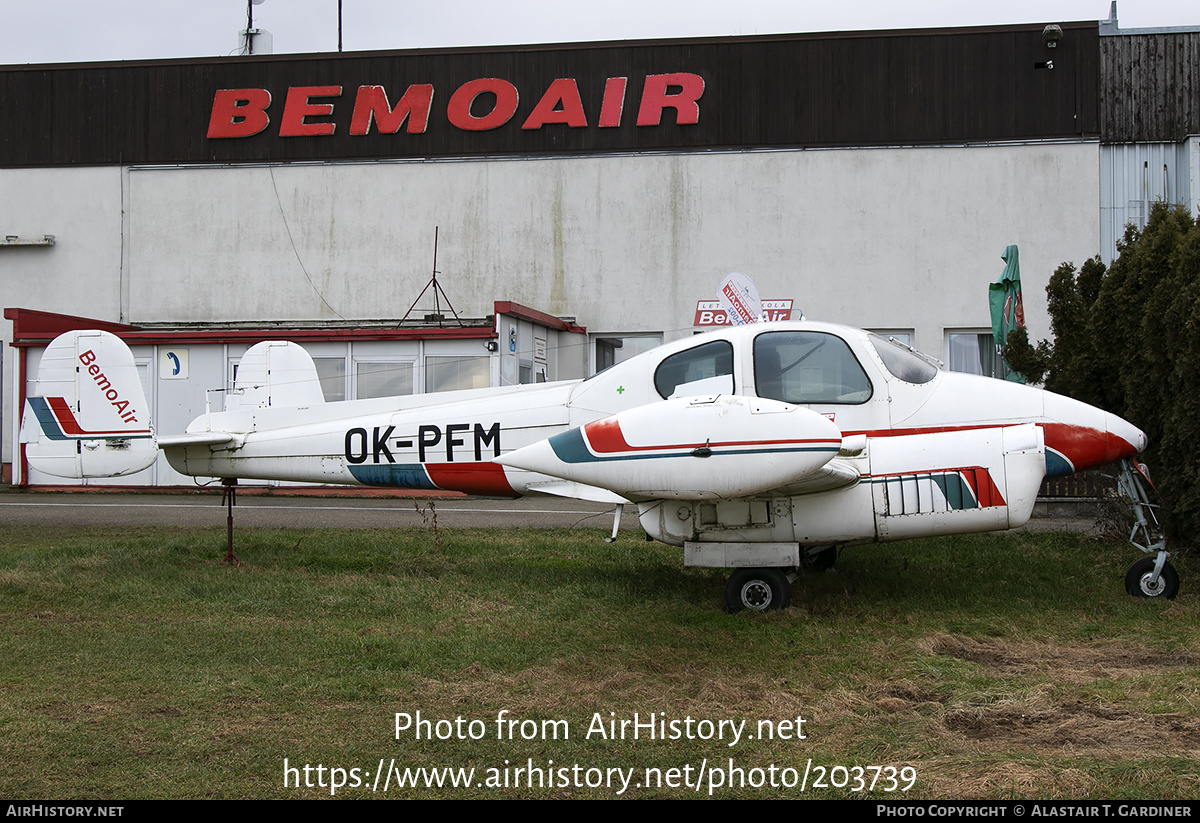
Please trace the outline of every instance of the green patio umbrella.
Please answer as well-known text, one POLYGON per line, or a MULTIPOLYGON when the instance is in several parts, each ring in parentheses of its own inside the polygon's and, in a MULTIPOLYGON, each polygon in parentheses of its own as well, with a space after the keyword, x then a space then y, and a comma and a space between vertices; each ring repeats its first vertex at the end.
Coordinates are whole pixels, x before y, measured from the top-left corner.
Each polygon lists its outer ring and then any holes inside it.
MULTIPOLYGON (((989 300, 992 323, 993 339, 998 351, 1004 344, 1009 333, 1016 328, 1025 328, 1020 275, 1018 249, 1017 244, 1009 244, 1002 256, 1006 266, 998 281, 989 285, 989 300)), ((1010 371, 1006 379, 1022 383, 1026 382, 1023 376, 1014 371, 1010 371)))

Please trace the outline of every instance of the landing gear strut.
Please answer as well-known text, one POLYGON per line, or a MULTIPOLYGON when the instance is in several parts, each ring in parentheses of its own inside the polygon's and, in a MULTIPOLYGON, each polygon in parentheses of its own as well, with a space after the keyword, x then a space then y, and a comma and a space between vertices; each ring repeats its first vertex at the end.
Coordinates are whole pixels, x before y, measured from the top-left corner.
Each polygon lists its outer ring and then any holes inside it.
POLYGON ((1150 502, 1143 483, 1152 485, 1143 467, 1131 459, 1126 459, 1121 462, 1121 470, 1118 476, 1118 488, 1131 502, 1135 520, 1129 539, 1132 544, 1147 555, 1136 562, 1127 571, 1125 582, 1127 592, 1135 597, 1175 599, 1179 588, 1179 575, 1168 560, 1170 555, 1165 549, 1165 539, 1154 511, 1156 506, 1150 502))

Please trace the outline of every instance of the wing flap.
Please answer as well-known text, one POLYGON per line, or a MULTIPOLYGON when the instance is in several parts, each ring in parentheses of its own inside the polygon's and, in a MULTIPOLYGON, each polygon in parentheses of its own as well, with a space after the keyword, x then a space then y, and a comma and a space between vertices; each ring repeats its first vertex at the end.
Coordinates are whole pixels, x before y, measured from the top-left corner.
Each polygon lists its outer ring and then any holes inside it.
POLYGON ((590 501, 609 504, 623 504, 629 501, 617 494, 608 490, 576 482, 561 480, 553 480, 540 483, 529 484, 526 488, 526 493, 536 493, 590 501))
POLYGON ((797 496, 837 490, 853 485, 860 480, 860 471, 848 461, 839 458, 835 458, 817 470, 795 482, 773 489, 768 493, 776 493, 791 496, 797 496))

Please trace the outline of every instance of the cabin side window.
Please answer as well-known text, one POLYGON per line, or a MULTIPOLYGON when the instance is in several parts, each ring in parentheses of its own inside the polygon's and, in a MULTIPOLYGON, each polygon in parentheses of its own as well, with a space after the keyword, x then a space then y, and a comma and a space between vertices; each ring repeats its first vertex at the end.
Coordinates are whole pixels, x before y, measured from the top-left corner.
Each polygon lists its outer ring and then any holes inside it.
POLYGON ((663 399, 670 397, 678 385, 708 378, 733 374, 733 347, 729 342, 721 340, 708 343, 667 357, 660 363, 655 373, 655 388, 663 399))
POLYGON ((833 334, 805 331, 780 331, 760 334, 754 341, 754 362, 755 380, 758 396, 795 404, 862 404, 872 396, 871 381, 845 341, 833 334))

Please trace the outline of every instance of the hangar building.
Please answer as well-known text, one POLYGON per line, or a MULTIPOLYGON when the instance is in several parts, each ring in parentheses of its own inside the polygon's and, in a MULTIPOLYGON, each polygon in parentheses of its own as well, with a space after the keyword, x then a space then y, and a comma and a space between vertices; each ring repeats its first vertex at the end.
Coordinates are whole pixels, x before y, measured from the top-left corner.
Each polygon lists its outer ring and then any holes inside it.
MULTIPOLYGON (((725 273, 745 271, 777 310, 894 333, 959 370, 991 373, 995 367, 986 296, 1009 243, 1020 245, 1027 321, 1035 338, 1049 334, 1042 289, 1060 261, 1114 256, 1116 238, 1158 198, 1196 208, 1200 192, 1200 29, 1122 30, 1114 19, 1099 22, 406 51, 0 67, 0 271, 4 307, 0 418, 5 469, 17 483, 61 482, 27 471, 17 440, 25 387, 47 340, 68 327, 103 325, 133 344, 159 430, 180 431, 229 382, 242 352, 256 339, 296 338, 316 357, 329 399, 583 377, 617 360, 720 321, 708 303, 725 273)), ((127 483, 191 483, 161 463, 127 483)))

